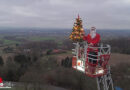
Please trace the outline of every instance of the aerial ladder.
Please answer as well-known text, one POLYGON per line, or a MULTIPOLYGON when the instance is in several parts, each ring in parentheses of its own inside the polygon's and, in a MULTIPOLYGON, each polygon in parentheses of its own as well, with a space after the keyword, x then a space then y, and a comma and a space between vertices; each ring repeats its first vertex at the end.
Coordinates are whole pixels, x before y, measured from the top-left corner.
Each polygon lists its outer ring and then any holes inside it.
POLYGON ((84 73, 87 76, 94 78, 96 78, 97 86, 97 90, 114 90, 113 83, 113 81, 111 77, 110 66, 108 63, 109 59, 110 59, 111 49, 110 45, 105 45, 101 44, 97 46, 99 47, 92 47, 87 44, 87 42, 75 42, 77 43, 73 43, 75 47, 76 48, 72 49, 72 52, 74 55, 72 59, 72 68, 74 68, 74 69, 84 73), (92 54, 90 53, 90 49, 92 49, 94 53, 95 53, 97 54, 92 54))

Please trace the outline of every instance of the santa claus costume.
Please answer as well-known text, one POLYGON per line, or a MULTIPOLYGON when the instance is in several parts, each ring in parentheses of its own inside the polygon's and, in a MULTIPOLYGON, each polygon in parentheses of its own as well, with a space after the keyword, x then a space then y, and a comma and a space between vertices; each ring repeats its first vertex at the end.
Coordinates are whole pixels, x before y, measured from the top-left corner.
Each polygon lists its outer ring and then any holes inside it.
POLYGON ((83 38, 88 44, 87 52, 88 54, 87 53, 88 60, 86 60, 86 63, 90 62, 89 63, 92 67, 90 67, 88 68, 92 71, 90 72, 93 73, 95 72, 95 68, 93 68, 93 66, 96 66, 98 62, 97 62, 98 48, 88 48, 91 47, 97 47, 100 41, 100 36, 97 32, 96 34, 96 28, 95 27, 91 27, 90 32, 88 35, 83 37, 83 38))
POLYGON ((95 27, 91 27, 90 32, 88 35, 83 37, 84 40, 87 41, 88 45, 93 46, 97 46, 100 41, 100 36, 97 32, 96 34, 96 28, 95 27))

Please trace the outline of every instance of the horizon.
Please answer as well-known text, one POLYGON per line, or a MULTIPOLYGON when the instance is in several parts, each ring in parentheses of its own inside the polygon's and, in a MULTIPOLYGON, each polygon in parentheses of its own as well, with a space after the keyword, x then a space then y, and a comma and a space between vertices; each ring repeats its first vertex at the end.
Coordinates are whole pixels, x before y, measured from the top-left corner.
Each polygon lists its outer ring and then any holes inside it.
MULTIPOLYGON (((24 30, 22 29, 29 30, 44 30, 42 31, 47 30, 68 30, 66 31, 70 30, 71 32, 72 28, 45 28, 31 27, 0 27, 0 31, 3 30, 13 30, 11 29, 16 30, 22 30, 20 29, 24 30)), ((120 31, 120 30, 123 31, 121 30, 128 31, 130 30, 130 29, 98 29, 96 30, 103 31, 101 30, 105 31, 103 30, 110 31, 108 30, 113 31, 111 30, 120 31)), ((85 32, 87 30, 88 31, 91 29, 89 28, 84 28, 85 32)))

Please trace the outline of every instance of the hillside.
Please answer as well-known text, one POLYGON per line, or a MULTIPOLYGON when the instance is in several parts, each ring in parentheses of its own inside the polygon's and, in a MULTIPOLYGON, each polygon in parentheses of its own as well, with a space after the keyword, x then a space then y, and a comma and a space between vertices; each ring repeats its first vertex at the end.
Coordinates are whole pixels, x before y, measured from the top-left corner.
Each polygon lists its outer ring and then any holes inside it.
MULTIPOLYGON (((130 63, 130 55, 126 54, 115 53, 111 53, 111 58, 110 56, 109 64, 113 66, 117 65, 121 63, 130 63)), ((65 59, 66 57, 70 57, 74 56, 70 53, 66 54, 59 55, 61 54, 57 55, 56 55, 59 61, 60 60, 65 59)))
POLYGON ((130 63, 130 55, 125 54, 113 53, 111 55, 110 61, 110 65, 117 65, 121 63, 130 63))

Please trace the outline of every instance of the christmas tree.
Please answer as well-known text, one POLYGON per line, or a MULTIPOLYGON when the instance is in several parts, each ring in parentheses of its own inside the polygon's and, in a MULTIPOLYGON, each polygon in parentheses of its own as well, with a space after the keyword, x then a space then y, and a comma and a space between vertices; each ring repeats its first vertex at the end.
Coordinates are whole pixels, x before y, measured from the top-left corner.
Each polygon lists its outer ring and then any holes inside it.
POLYGON ((79 18, 79 14, 77 19, 76 17, 76 22, 74 24, 71 35, 70 34, 70 39, 73 41, 78 42, 82 42, 83 41, 83 37, 85 34, 82 24, 82 21, 80 17, 79 18))

